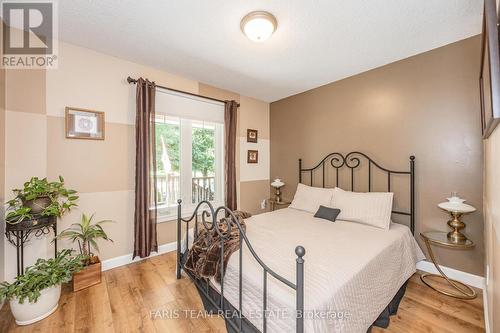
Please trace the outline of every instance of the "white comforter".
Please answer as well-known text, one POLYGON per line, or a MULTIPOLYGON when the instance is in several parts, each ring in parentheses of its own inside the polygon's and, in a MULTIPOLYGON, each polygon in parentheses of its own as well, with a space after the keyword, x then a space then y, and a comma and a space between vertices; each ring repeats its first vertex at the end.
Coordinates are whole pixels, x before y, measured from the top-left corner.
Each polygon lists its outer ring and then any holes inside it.
MULTIPOLYGON (((306 249, 305 262, 305 332, 365 332, 391 300, 400 287, 416 270, 416 263, 425 258, 408 228, 402 225, 392 224, 388 231, 352 222, 339 221, 333 222, 313 217, 311 213, 288 208, 273 212, 257 215, 247 220, 247 235, 255 251, 266 264, 278 274, 295 284, 296 262, 295 247, 300 244, 306 249)), ((268 332, 295 332, 295 291, 268 275, 268 303, 267 328, 268 332)), ((243 314, 262 332, 262 306, 263 270, 244 245, 243 256, 243 314)), ((230 258, 224 280, 224 295, 237 310, 239 302, 238 290, 239 282, 239 253, 235 252, 230 258)), ((212 281, 213 285, 220 291, 220 285, 212 281)))

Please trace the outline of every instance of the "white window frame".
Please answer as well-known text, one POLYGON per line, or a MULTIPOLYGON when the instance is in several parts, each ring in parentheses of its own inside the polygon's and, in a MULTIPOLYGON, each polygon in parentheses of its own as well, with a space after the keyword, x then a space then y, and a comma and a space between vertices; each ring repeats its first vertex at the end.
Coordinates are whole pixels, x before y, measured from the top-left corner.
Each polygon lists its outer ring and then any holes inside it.
MULTIPOLYGON (((225 195, 224 178, 224 125, 216 122, 200 121, 175 116, 171 118, 176 118, 180 120, 180 145, 179 149, 180 153, 180 190, 182 202, 182 217, 187 217, 192 214, 197 204, 192 204, 192 178, 193 174, 192 169, 192 136, 193 122, 205 122, 215 125, 215 140, 214 144, 215 150, 215 200, 211 201, 215 208, 224 204, 225 195)), ((157 214, 157 223, 161 223, 171 221, 177 219, 177 205, 159 208, 157 214)), ((169 115, 159 114, 168 119, 169 115)))

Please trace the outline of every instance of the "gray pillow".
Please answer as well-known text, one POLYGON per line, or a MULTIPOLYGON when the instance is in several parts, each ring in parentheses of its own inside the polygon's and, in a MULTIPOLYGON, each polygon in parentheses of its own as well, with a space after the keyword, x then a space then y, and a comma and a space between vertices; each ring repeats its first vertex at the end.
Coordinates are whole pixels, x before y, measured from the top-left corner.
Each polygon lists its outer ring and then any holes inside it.
POLYGON ((327 207, 321 205, 318 210, 315 214, 314 217, 325 219, 330 221, 335 222, 337 217, 340 213, 340 209, 333 208, 327 207))

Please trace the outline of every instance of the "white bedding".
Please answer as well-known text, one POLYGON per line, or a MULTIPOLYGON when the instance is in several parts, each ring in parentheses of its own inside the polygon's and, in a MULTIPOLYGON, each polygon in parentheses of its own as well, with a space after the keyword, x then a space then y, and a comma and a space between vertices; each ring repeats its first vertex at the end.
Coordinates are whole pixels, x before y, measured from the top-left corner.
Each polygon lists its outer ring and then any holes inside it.
MULTIPOLYGON (((425 258, 407 226, 392 223, 389 230, 385 230, 353 222, 338 221, 334 222, 316 218, 308 212, 288 208, 273 212, 257 215, 247 219, 247 235, 255 251, 266 264, 278 274, 295 284, 296 263, 295 246, 302 245, 306 250, 304 269, 305 283, 305 305, 306 317, 316 314, 316 318, 305 318, 305 332, 365 332, 389 303, 400 287, 416 270, 416 263, 425 258)), ((268 309, 267 332, 295 332, 295 291, 268 275, 267 285, 268 295, 268 309)), ((262 269, 244 245, 243 256, 243 314, 262 332, 262 300, 263 278, 262 269)), ((234 307, 238 309, 239 263, 239 253, 235 252, 230 258, 224 280, 224 295, 234 307)), ((212 281, 213 286, 220 291, 220 285, 212 281)))

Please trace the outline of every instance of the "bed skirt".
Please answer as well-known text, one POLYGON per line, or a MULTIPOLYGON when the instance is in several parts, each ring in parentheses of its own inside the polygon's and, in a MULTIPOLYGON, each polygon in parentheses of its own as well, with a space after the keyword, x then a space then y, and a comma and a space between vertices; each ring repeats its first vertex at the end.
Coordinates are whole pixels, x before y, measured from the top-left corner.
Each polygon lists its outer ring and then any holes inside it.
MULTIPOLYGON (((405 293, 408 282, 407 280, 398 291, 389 304, 382 312, 372 325, 381 328, 387 328, 389 325, 391 316, 396 314, 400 303, 405 293)), ((202 300, 205 310, 209 313, 216 314, 218 310, 207 298, 204 293, 200 291, 199 287, 197 287, 198 292, 202 300)), ((244 318, 242 322, 242 331, 246 333, 261 333, 248 319, 244 318)), ((238 333, 227 321, 232 321, 235 326, 239 327, 239 318, 225 318, 227 332, 230 333, 238 333)), ((213 300, 220 300, 220 293, 215 289, 209 285, 208 293, 213 300)), ((238 310, 229 303, 224 296, 224 309, 228 310, 235 313, 238 310)), ((371 326, 367 332, 368 333, 371 331, 371 326)))

